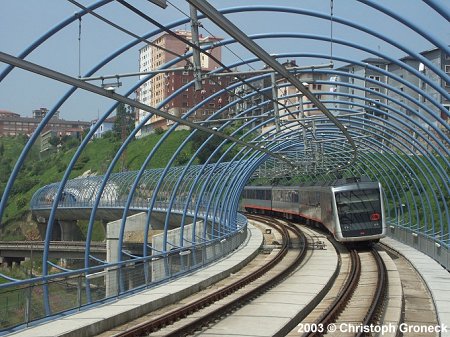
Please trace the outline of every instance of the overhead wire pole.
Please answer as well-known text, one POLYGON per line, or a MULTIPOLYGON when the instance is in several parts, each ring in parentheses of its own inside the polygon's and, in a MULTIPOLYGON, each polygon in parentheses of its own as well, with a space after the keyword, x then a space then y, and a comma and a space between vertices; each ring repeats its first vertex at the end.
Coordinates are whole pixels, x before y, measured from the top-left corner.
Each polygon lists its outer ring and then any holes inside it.
POLYGON ((357 148, 355 143, 347 129, 339 121, 325 106, 322 102, 318 99, 293 75, 281 64, 278 62, 269 54, 229 20, 206 1, 202 0, 187 0, 187 2, 194 6, 213 22, 216 24, 243 46, 282 76, 286 79, 309 99, 312 104, 315 104, 318 109, 327 116, 330 120, 345 136, 353 149, 353 157, 349 165, 353 164, 356 160, 357 154, 357 148))
POLYGON ((193 44, 197 46, 197 48, 193 48, 192 53, 193 57, 194 77, 195 81, 194 82, 194 87, 196 91, 202 90, 202 70, 200 58, 200 53, 199 48, 200 50, 199 34, 198 29, 199 25, 197 15, 197 11, 195 7, 191 5, 190 8, 191 28, 192 40, 193 44))
MULTIPOLYGON (((186 39, 181 37, 174 32, 173 32, 165 26, 154 19, 150 17, 135 7, 124 0, 115 0, 119 3, 130 10, 148 21, 169 34, 176 38, 185 43, 189 46, 194 49, 198 49, 198 51, 214 61, 226 70, 230 71, 232 70, 213 55, 205 50, 199 48, 190 41, 186 39)), ((242 77, 237 75, 236 77, 244 84, 248 86, 257 92, 259 92, 262 96, 266 97, 266 94, 259 91, 259 89, 254 86, 249 82, 242 77)), ((267 94, 268 100, 273 100, 272 96, 267 94)), ((278 103, 282 106, 285 107, 285 104, 278 103)), ((304 127, 304 125, 299 121, 298 123, 304 127)))
MULTIPOLYGON (((136 108, 141 109, 167 119, 189 127, 193 129, 197 129, 247 147, 257 151, 259 151, 276 158, 294 167, 294 164, 280 155, 268 150, 241 140, 237 138, 195 123, 190 121, 152 107, 116 93, 91 84, 73 77, 33 63, 3 52, 0 52, 0 61, 14 66, 55 80, 106 97, 136 108)), ((2 206, 3 199, 0 203, 0 206, 2 206)))
POLYGON ((272 71, 270 75, 271 79, 273 103, 273 107, 275 119, 276 132, 280 132, 280 119, 278 101, 278 95, 276 82, 275 73, 273 72, 272 71))

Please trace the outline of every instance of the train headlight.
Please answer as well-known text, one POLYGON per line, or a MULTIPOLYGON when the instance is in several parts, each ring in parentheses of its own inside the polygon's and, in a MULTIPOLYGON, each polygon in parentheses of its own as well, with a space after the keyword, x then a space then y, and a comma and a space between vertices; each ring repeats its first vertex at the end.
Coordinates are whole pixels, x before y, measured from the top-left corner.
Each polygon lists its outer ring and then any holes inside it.
POLYGON ((372 213, 370 216, 370 220, 373 221, 378 221, 382 218, 381 217, 380 213, 372 213))

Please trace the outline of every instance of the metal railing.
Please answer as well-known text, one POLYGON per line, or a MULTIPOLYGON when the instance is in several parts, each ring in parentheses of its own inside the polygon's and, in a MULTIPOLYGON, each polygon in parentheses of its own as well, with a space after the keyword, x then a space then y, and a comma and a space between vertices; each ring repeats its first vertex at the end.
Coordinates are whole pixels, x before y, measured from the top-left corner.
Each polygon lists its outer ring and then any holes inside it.
POLYGON ((388 236, 393 238, 422 252, 435 260, 446 269, 450 271, 450 251, 448 246, 442 238, 434 238, 427 234, 406 226, 398 226, 397 222, 391 219, 387 224, 389 227, 387 232, 388 236))
POLYGON ((99 303, 115 299, 123 295, 149 288, 175 278, 183 276, 225 256, 238 248, 247 239, 247 222, 245 216, 239 215, 237 221, 237 229, 233 232, 215 239, 185 247, 174 249, 167 253, 161 254, 157 253, 147 257, 133 259, 118 263, 61 273, 0 285, 0 333, 8 331, 15 327, 28 326, 52 316, 78 311, 99 303), (49 297, 50 309, 45 306, 44 295, 49 297))

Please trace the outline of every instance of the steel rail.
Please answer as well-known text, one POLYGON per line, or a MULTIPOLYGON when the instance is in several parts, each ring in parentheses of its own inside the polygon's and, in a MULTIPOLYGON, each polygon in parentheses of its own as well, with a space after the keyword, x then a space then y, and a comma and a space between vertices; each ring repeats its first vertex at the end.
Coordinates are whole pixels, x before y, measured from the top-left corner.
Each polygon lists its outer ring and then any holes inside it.
MULTIPOLYGON (((357 250, 351 250, 350 252, 352 269, 348 278, 341 291, 333 302, 315 323, 326 328, 329 324, 335 322, 338 316, 340 315, 351 298, 354 291, 358 283, 361 270, 361 263, 357 250)), ((376 262, 378 275, 375 293, 369 308, 361 324, 363 326, 368 326, 371 324, 376 324, 381 312, 386 294, 387 282, 387 271, 383 260, 378 252, 375 248, 372 248, 371 252, 376 262)), ((310 332, 305 334, 301 337, 317 337, 322 335, 322 332, 310 332)), ((361 337, 366 334, 362 331, 356 333, 356 337, 361 337)))
MULTIPOLYGON (((372 248, 371 252, 375 259, 377 266, 378 271, 377 288, 370 307, 368 312, 365 317, 362 323, 362 326, 368 326, 371 324, 376 324, 380 314, 383 306, 387 288, 388 281, 387 276, 387 270, 384 262, 377 250, 374 248, 372 248)), ((365 336, 364 332, 360 331, 356 335, 356 337, 360 337, 365 336)))
MULTIPOLYGON (((350 250, 351 264, 351 270, 349 276, 346 281, 342 289, 338 295, 332 303, 327 309, 319 318, 316 322, 317 326, 322 326, 326 329, 327 326, 331 323, 333 323, 343 310, 350 299, 358 283, 360 277, 361 271, 361 262, 358 254, 356 250, 350 250)), ((327 331, 322 332, 312 332, 306 333, 301 337, 317 337, 321 335, 327 331)))
POLYGON ((129 329, 113 336, 116 337, 122 337, 139 336, 153 332, 166 326, 223 298, 233 293, 259 278, 266 273, 282 260, 286 255, 290 247, 290 237, 288 230, 292 231, 303 241, 303 245, 296 259, 281 273, 275 277, 263 283, 254 289, 240 296, 226 304, 195 320, 174 331, 171 332, 165 336, 182 336, 187 334, 192 331, 196 330, 200 327, 232 310, 244 302, 247 302, 275 284, 286 275, 290 273, 303 259, 306 254, 306 240, 302 232, 297 228, 293 228, 285 226, 262 217, 249 215, 249 217, 265 223, 279 231, 283 237, 283 243, 281 249, 273 259, 256 271, 231 284, 180 308, 172 310, 162 316, 129 329))

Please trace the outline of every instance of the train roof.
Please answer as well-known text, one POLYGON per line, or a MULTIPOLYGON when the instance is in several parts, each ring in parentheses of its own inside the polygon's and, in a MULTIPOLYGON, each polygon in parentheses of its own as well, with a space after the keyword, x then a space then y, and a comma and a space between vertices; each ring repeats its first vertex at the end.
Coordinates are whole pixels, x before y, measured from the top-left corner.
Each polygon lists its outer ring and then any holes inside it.
POLYGON ((261 190, 268 190, 272 189, 273 186, 260 186, 254 185, 256 186, 249 185, 247 186, 245 186, 244 189, 248 189, 261 190))
POLYGON ((376 183, 376 182, 367 177, 364 176, 360 177, 354 177, 338 179, 333 181, 309 182, 301 183, 297 185, 285 186, 247 186, 244 188, 249 189, 249 188, 253 189, 263 190, 266 189, 270 189, 274 187, 282 189, 286 188, 297 187, 336 187, 343 186, 355 183, 376 183))

